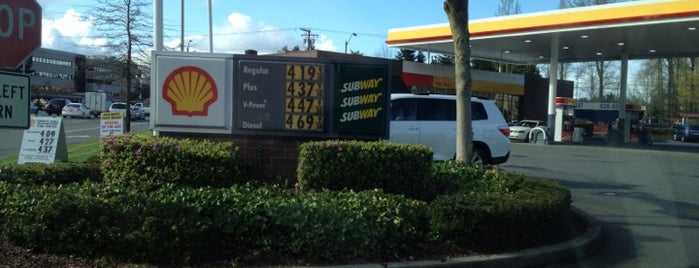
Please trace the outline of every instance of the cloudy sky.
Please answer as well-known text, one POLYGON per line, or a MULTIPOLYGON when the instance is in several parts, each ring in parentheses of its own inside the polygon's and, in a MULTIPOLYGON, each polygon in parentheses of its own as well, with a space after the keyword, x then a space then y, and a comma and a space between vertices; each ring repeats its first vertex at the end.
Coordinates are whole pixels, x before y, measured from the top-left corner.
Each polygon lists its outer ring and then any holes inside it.
MULTIPOLYGON (((305 47, 302 28, 310 29, 315 38, 316 49, 344 52, 346 42, 350 51, 359 51, 368 56, 384 56, 387 50, 391 58, 393 54, 384 43, 389 29, 448 22, 443 10, 443 0, 410 0, 394 1, 372 0, 238 0, 212 0, 214 52, 227 53, 242 53, 247 49, 254 49, 263 54, 276 52, 285 46, 292 48, 296 46, 305 47)), ((93 55, 107 53, 99 46, 107 42, 95 28, 98 21, 91 15, 96 3, 82 0, 37 0, 43 9, 42 47, 93 55)), ((209 52, 208 0, 184 0, 184 33, 185 47, 189 45, 191 51, 209 52)), ((181 0, 164 0, 165 46, 175 49, 180 46, 181 9, 181 0)), ((492 17, 496 14, 499 2, 495 0, 480 1, 470 1, 470 19, 492 17)), ((524 13, 557 9, 558 0, 520 0, 524 13)))

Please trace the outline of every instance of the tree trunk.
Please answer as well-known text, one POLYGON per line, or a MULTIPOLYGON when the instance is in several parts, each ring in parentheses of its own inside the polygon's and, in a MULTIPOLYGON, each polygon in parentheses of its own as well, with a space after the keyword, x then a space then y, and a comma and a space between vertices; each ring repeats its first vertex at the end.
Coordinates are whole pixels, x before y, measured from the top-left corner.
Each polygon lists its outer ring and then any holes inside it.
POLYGON ((455 76, 457 107, 456 136, 456 162, 470 163, 472 158, 473 152, 472 145, 473 135, 471 121, 471 98, 472 88, 471 71, 469 63, 470 55, 470 36, 468 26, 468 0, 444 0, 444 9, 449 21, 450 27, 452 33, 455 55, 455 76))

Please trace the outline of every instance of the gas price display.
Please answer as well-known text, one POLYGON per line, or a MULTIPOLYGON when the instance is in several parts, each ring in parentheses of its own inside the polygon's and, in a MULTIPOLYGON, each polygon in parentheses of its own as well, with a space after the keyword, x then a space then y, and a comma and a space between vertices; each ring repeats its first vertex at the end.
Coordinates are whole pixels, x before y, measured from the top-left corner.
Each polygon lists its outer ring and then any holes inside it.
POLYGON ((324 99, 326 95, 326 68, 324 64, 291 62, 248 60, 239 60, 238 65, 235 107, 237 112, 236 121, 237 128, 243 130, 273 130, 311 132, 325 132, 324 99))
POLYGON ((324 66, 313 65, 288 64, 286 67, 286 77, 285 116, 285 129, 298 130, 323 131, 323 116, 324 70, 324 66))

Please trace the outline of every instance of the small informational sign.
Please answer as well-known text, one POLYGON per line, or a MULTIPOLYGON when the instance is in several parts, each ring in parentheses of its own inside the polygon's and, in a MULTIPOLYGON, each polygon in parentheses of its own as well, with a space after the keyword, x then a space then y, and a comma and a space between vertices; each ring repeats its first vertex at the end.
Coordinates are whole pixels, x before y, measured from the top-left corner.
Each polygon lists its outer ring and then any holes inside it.
POLYGON ((111 135, 118 135, 124 133, 124 118, 122 112, 110 113, 106 112, 100 114, 100 137, 111 135))
POLYGON ((22 142, 18 159, 18 164, 30 163, 30 162, 50 164, 57 160, 62 161, 68 161, 68 156, 65 135, 61 117, 33 117, 30 121, 30 128, 24 131, 22 142))

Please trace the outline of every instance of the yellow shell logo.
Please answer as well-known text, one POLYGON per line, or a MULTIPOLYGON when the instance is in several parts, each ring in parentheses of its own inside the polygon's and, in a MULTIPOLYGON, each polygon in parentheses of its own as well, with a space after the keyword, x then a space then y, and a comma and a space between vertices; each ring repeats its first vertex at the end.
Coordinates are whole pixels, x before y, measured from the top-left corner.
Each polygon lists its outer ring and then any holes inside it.
POLYGON ((207 116, 209 107, 213 103, 217 100, 217 95, 218 91, 214 79, 207 72, 200 68, 192 66, 183 66, 171 72, 165 80, 163 84, 163 97, 167 102, 171 104, 173 115, 195 116, 207 116))

